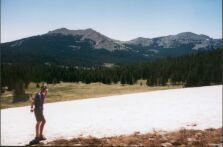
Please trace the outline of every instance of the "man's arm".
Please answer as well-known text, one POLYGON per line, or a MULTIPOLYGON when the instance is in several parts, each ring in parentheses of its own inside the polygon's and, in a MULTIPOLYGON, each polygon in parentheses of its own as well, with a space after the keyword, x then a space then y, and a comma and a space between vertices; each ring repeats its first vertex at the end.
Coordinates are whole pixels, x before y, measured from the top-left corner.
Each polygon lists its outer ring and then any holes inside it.
POLYGON ((46 89, 44 97, 46 97, 47 93, 48 93, 48 89, 46 89))

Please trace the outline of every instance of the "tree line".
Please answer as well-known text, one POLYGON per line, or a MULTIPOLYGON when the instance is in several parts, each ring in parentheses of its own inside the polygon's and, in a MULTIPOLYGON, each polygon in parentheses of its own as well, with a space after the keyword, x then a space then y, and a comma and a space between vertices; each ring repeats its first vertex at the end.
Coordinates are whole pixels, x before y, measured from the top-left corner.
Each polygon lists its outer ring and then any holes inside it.
POLYGON ((83 82, 87 84, 95 82, 101 82, 107 84, 116 83, 120 81, 121 84, 134 84, 137 80, 142 79, 147 80, 147 85, 149 86, 166 85, 167 83, 174 84, 182 84, 186 87, 198 86, 202 86, 214 84, 222 84, 222 53, 223 49, 217 49, 215 50, 194 53, 189 55, 186 55, 179 57, 160 59, 159 60, 136 64, 130 65, 116 66, 111 68, 100 66, 92 66, 91 68, 71 66, 48 65, 28 64, 1 64, 1 87, 8 87, 8 90, 13 90, 17 87, 19 87, 18 84, 28 87, 30 82, 34 82, 39 83, 43 81, 49 83, 57 83, 61 81, 66 82, 83 82))

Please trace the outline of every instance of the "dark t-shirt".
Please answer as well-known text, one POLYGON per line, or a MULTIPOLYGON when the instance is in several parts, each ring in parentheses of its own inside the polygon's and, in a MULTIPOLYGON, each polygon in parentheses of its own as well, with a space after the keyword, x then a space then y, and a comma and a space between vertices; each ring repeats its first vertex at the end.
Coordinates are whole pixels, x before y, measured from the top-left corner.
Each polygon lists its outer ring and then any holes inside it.
POLYGON ((36 93, 36 94, 34 98, 34 102, 35 110, 43 110, 44 97, 43 93, 40 92, 36 93))

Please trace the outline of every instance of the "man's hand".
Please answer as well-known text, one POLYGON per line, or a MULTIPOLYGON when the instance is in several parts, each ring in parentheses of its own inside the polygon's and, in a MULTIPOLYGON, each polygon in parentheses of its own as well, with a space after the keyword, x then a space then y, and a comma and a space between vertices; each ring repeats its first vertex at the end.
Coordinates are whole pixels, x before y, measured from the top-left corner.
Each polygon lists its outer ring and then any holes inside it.
POLYGON ((45 98, 48 92, 48 89, 47 88, 44 92, 44 96, 45 98))

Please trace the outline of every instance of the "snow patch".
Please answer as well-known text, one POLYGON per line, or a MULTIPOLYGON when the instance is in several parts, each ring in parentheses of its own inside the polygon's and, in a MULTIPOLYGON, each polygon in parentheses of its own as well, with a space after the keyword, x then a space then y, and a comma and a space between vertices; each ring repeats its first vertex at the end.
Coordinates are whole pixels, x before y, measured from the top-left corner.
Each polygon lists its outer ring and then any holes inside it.
MULTIPOLYGON (((48 139, 48 141, 59 138, 67 138, 67 139, 81 135, 86 136, 90 135, 98 137, 111 136, 125 134, 130 134, 136 131, 144 133, 154 129, 167 131, 182 128, 180 127, 199 129, 222 127, 222 85, 210 86, 194 88, 188 88, 150 92, 105 97, 71 101, 53 103, 45 104, 44 112, 46 119, 46 124, 44 132, 45 135, 48 139)), ((30 106, 25 107, 11 108, 1 110, 1 141, 2 145, 26 145, 35 135, 35 119, 34 114, 30 112, 30 106)))

